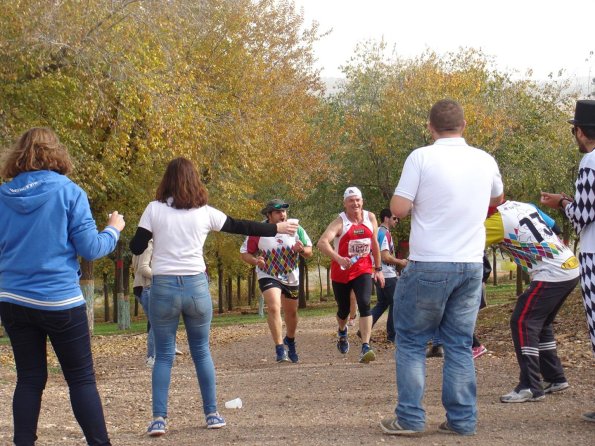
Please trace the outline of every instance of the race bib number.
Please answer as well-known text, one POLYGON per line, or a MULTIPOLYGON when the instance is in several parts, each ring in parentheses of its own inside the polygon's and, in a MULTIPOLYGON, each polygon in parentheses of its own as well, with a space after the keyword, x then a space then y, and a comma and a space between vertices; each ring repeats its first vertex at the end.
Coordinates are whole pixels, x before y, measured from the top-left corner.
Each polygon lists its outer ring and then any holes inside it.
POLYGON ((360 256, 361 257, 369 255, 371 248, 371 240, 372 239, 368 238, 352 240, 348 241, 348 257, 360 256))

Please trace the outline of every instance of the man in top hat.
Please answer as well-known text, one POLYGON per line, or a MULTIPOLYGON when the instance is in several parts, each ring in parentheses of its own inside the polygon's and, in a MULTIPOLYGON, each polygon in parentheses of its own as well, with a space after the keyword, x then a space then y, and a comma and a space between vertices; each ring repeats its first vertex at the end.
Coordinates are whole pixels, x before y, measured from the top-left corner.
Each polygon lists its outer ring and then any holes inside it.
POLYGON ((331 277, 333 290, 338 307, 336 316, 338 324, 338 335, 337 348, 343 354, 347 354, 349 350, 349 343, 347 335, 347 322, 350 311, 350 294, 352 290, 355 294, 360 315, 359 326, 362 342, 362 347, 360 355, 360 363, 366 363, 375 360, 375 354, 369 344, 372 325, 372 317, 370 309, 370 301, 373 277, 384 287, 384 280, 381 264, 381 257, 377 234, 378 230, 377 220, 374 214, 363 209, 363 200, 361 191, 357 187, 351 186, 345 190, 343 198, 344 212, 331 222, 318 241, 317 246, 321 252, 331 258, 331 277))
MULTIPOLYGON (((541 193, 541 203, 554 209, 561 209, 572 224, 576 232, 580 237, 580 252, 579 256, 581 287, 593 354, 595 354, 595 213, 595 100, 579 100, 576 104, 574 119, 568 121, 572 126, 571 132, 575 139, 580 153, 584 154, 579 166, 574 199, 565 194, 541 193)), ((595 412, 591 412, 582 416, 588 421, 595 422, 595 412)))
MULTIPOLYGON (((312 242, 303 228, 299 226, 295 235, 278 234, 274 237, 268 237, 250 236, 246 238, 240 250, 242 260, 251 265, 255 265, 260 289, 267 305, 267 320, 276 349, 276 362, 281 363, 290 362, 297 363, 299 358, 296 349, 295 338, 298 320, 299 255, 308 259, 312 254, 312 242), (286 336, 282 338, 282 329, 281 308, 283 308, 286 326, 286 336)), ((267 217, 267 222, 276 224, 287 220, 290 205, 281 199, 272 199, 260 212, 267 217)))

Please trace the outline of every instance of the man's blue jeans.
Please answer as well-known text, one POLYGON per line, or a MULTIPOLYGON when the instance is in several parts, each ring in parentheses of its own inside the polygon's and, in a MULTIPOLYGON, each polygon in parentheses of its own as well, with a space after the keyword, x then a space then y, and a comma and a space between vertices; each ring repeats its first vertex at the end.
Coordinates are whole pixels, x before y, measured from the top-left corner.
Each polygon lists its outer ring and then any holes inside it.
MULTIPOLYGON (((148 320, 150 320, 150 308, 149 304, 150 300, 151 286, 146 286, 148 287, 143 287, 140 298, 140 302, 144 312, 148 320)), ((152 328, 149 322, 149 326, 147 334, 147 357, 155 357, 154 344, 154 337, 152 328)))
POLYGON ((379 284, 376 284, 377 300, 375 307, 371 310, 372 320, 372 326, 374 326, 377 321, 387 309, 389 309, 387 323, 387 339, 393 343, 395 339, 395 335, 393 317, 393 302, 395 290, 397 282, 397 276, 392 278, 385 278, 385 284, 384 288, 380 287, 379 284))
POLYGON ((33 446, 37 438, 37 428, 42 398, 48 375, 47 364, 47 339, 49 339, 56 354, 69 389, 70 399, 73 412, 84 433, 87 444, 95 446, 111 444, 108 437, 101 401, 97 389, 92 356, 86 306, 82 305, 66 310, 51 311, 35 309, 3 302, 0 305, 0 316, 10 339, 16 364, 17 382, 13 399, 14 443, 18 446, 33 446))
POLYGON ((393 311, 396 331, 396 352, 398 403, 395 411, 399 423, 403 428, 423 432, 425 425, 425 412, 422 405, 425 383, 425 348, 428 341, 437 331, 443 342, 444 354, 442 400, 449 426, 458 433, 468 435, 475 433, 477 416, 476 401, 476 380, 471 348, 473 334, 481 296, 482 263, 417 262, 410 261, 398 281, 393 311))
POLYGON ((216 398, 215 370, 209 347, 210 326, 212 317, 212 304, 206 274, 199 274, 190 276, 155 275, 152 282, 150 304, 150 320, 154 336, 156 357, 152 375, 153 416, 167 417, 167 405, 172 365, 174 361, 176 333, 181 314, 187 333, 189 349, 194 363, 203 402, 204 415, 217 411, 216 398))

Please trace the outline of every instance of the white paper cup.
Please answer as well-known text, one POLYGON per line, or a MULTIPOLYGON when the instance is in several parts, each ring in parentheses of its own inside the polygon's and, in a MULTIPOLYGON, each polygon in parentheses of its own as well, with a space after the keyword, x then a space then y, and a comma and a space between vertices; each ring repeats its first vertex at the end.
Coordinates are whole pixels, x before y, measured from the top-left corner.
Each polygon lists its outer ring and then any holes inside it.
POLYGON ((228 409, 241 409, 243 404, 242 405, 242 400, 239 398, 235 398, 235 399, 225 402, 225 407, 228 409))
POLYGON ((292 223, 298 225, 299 223, 299 219, 291 218, 286 220, 288 223, 292 223))

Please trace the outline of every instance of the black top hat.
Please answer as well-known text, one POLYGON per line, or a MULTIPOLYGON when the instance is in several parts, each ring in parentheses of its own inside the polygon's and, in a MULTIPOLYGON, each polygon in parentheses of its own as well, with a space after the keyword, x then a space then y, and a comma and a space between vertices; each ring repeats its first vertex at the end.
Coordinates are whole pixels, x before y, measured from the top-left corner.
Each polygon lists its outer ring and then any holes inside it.
POLYGON ((267 203, 267 204, 261 211, 262 214, 265 215, 276 210, 286 210, 291 206, 283 200, 281 199, 272 199, 272 200, 267 203))
POLYGON ((569 123, 575 126, 595 127, 595 100, 578 100, 576 104, 574 119, 568 120, 569 123))

